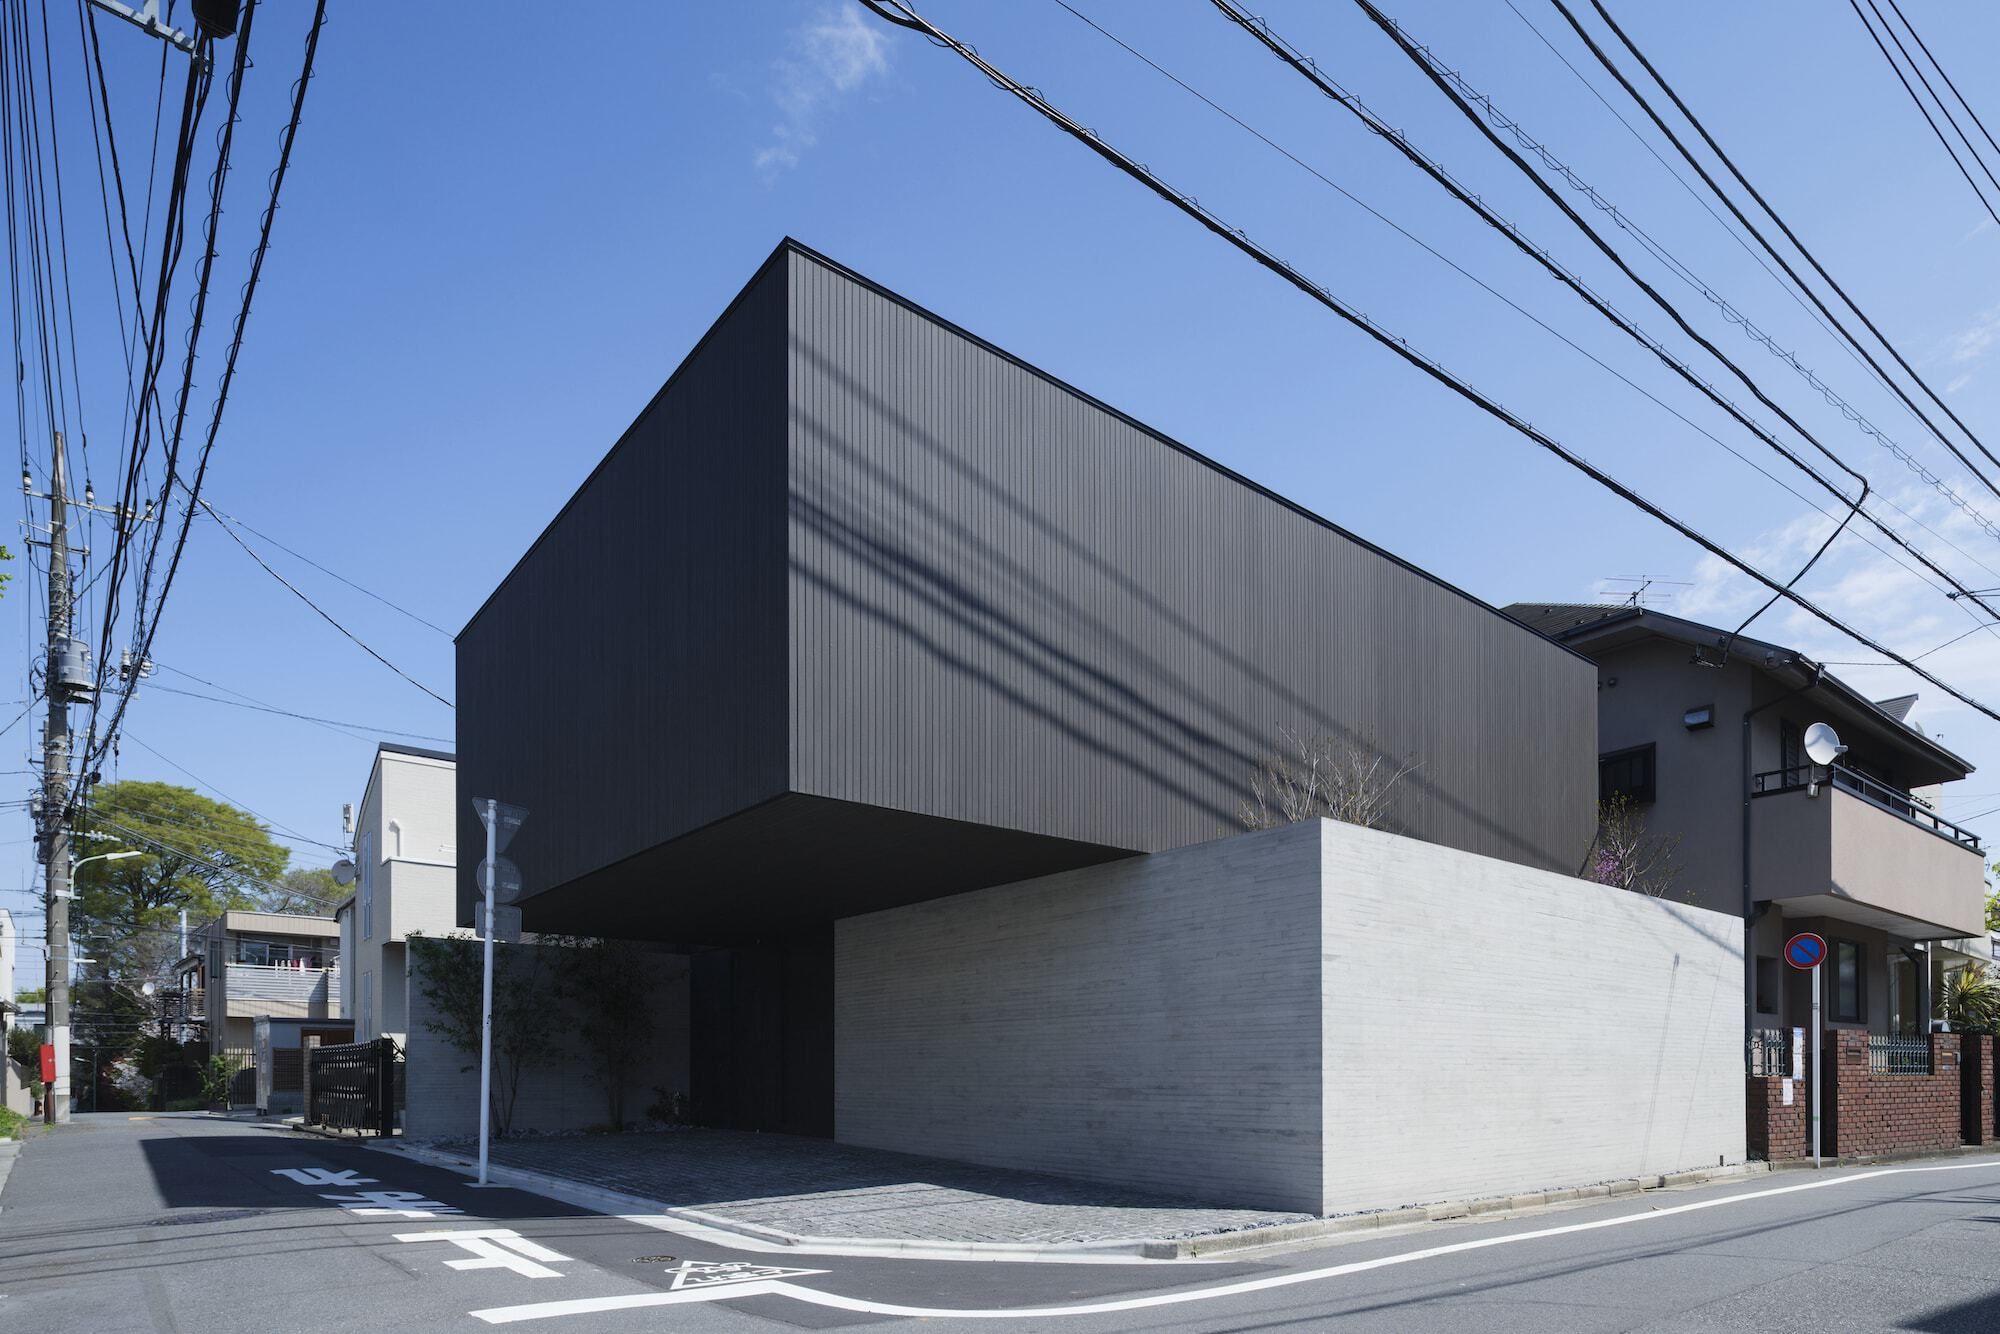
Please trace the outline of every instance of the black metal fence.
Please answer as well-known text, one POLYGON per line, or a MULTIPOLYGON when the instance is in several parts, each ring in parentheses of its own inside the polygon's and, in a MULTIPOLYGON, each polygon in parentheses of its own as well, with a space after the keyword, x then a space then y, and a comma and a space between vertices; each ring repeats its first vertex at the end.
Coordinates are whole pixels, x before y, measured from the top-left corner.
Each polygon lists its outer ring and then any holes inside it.
POLYGON ((1760 1029, 1750 1031, 1746 1041, 1746 1068, 1749 1075, 1757 1077, 1789 1077, 1793 1072, 1791 1035, 1788 1030, 1774 1029, 1760 1029))
POLYGON ((1874 1036, 1868 1038, 1870 1067, 1871 1073, 1897 1075, 1928 1075, 1932 1073, 1932 1047, 1928 1036, 1874 1036))
POLYGON ((395 1133, 404 1054, 392 1039, 384 1038, 369 1042, 307 1048, 304 1074, 306 1102, 305 1123, 388 1136, 395 1133))

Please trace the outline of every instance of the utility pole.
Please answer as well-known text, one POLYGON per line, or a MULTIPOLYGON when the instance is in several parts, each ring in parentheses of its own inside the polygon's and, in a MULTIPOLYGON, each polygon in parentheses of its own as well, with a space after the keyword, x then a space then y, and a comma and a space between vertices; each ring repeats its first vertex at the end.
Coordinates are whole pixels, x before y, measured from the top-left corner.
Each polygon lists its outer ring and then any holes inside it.
POLYGON ((51 469, 48 584, 48 642, 44 681, 48 710, 44 737, 43 790, 40 812, 43 856, 46 870, 47 999, 50 1040, 55 1056, 55 1078, 44 1099, 45 1121, 52 1125, 69 1119, 70 1082, 69 907, 71 888, 70 843, 70 752, 69 707, 71 686, 81 668, 80 646, 73 640, 64 440, 57 432, 51 469))

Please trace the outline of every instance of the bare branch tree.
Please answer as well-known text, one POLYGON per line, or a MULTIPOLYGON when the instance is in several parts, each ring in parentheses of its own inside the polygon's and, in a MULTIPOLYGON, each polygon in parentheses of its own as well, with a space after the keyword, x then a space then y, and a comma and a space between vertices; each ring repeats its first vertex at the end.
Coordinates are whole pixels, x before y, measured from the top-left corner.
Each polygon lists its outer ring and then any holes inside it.
POLYGON ((1619 794, 1600 800, 1598 833, 1586 861, 1584 879, 1661 898, 1669 893, 1680 872, 1676 858, 1681 836, 1656 834, 1647 830, 1645 815, 1627 795, 1619 794))
POLYGON ((1414 763, 1399 766, 1358 743, 1322 733, 1280 728, 1280 747, 1261 761, 1250 779, 1251 797, 1240 806, 1240 818, 1249 830, 1268 829, 1316 818, 1327 818, 1371 828, 1386 827, 1400 780, 1417 767, 1414 763))

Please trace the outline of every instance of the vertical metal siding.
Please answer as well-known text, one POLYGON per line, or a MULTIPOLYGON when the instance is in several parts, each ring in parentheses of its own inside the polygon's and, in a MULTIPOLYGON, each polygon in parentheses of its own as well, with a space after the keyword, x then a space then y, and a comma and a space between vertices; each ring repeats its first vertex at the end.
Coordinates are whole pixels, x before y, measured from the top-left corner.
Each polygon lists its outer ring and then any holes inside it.
POLYGON ((1288 726, 1349 736, 1413 771, 1397 815, 1404 831, 1450 846, 1573 873, 1594 825, 1596 715, 1593 668, 1474 601, 1227 474, 1031 369, 803 252, 789 260, 791 785, 793 790, 1114 846, 1159 850, 1232 832, 1253 766, 1288 726))
POLYGON ((530 818, 510 850, 531 895, 783 792, 786 785, 784 619, 784 271, 774 263, 753 280, 458 639, 460 916, 467 914, 483 835, 469 800, 489 795, 530 808, 530 818))

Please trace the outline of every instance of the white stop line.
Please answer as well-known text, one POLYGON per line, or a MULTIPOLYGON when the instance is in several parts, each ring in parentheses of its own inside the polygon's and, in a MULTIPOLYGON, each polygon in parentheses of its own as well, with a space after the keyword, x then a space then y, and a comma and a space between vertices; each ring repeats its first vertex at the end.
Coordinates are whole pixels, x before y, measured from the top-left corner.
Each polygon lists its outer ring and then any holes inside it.
POLYGON ((1654 1221, 1695 1212, 1903 1174, 1995 1169, 1992 1160, 1918 1167, 1894 1167, 1710 1199, 1609 1218, 1449 1244, 1340 1265, 1163 1294, 1073 1305, 1003 1309, 961 1309, 908 1306, 860 1299, 803 1287, 783 1280, 759 1280, 697 1288, 489 1308, 469 1313, 487 1323, 498 1324, 622 1310, 778 1295, 814 1305, 872 1315, 938 1319, 1043 1319, 1104 1314, 1218 1299, 1312 1283, 1450 1255, 1566 1235, 1654 1221))

